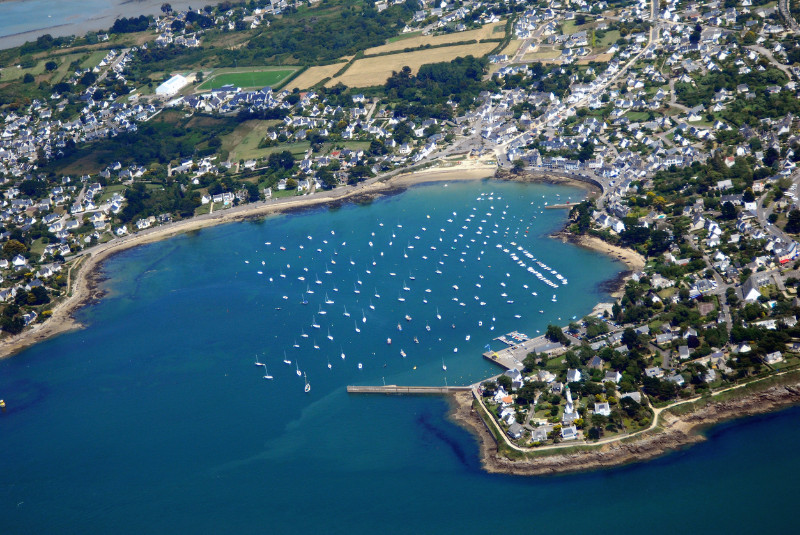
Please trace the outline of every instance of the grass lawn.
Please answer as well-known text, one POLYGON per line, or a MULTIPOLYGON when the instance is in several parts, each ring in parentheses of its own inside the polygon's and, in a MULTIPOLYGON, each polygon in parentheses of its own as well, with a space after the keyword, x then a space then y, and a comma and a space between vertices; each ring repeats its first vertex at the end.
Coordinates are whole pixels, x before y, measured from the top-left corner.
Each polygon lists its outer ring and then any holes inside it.
POLYGON ((387 43, 391 43, 414 37, 421 35, 421 29, 420 31, 410 32, 403 34, 387 39, 387 43))
POLYGON ((236 161, 257 158, 265 154, 268 155, 267 149, 259 149, 258 145, 265 137, 269 126, 277 123, 281 121, 270 121, 252 120, 244 122, 237 126, 235 130, 222 138, 222 150, 228 152, 230 161, 236 161))
POLYGON ((213 74, 210 79, 198 86, 198 90, 209 90, 218 88, 229 84, 243 88, 258 88, 269 86, 276 88, 280 86, 282 82, 294 73, 297 69, 287 68, 273 68, 265 70, 260 70, 256 67, 249 70, 239 70, 232 72, 224 72, 213 74))
POLYGON ((0 82, 12 81, 17 80, 21 80, 25 75, 29 73, 35 76, 42 74, 44 71, 45 60, 40 61, 34 66, 30 68, 18 68, 15 66, 4 68, 0 71, 0 82))
POLYGON ((115 185, 104 187, 98 203, 103 203, 110 199, 114 193, 119 193, 123 192, 126 188, 126 186, 121 184, 115 184, 115 185))
POLYGON ((602 39, 596 37, 595 45, 598 49, 607 48, 619 40, 621 36, 619 30, 611 30, 606 32, 602 39))
POLYGON ((81 62, 81 68, 86 69, 91 69, 97 66, 100 62, 108 53, 107 51, 103 50, 98 50, 92 52, 86 59, 81 62))
POLYGON ((625 115, 629 120, 639 122, 643 121, 647 121, 650 115, 646 112, 628 111, 625 115))
POLYGON ((44 250, 46 244, 44 242, 42 238, 40 238, 34 241, 33 241, 30 247, 30 252, 32 257, 39 258, 42 254, 44 250))

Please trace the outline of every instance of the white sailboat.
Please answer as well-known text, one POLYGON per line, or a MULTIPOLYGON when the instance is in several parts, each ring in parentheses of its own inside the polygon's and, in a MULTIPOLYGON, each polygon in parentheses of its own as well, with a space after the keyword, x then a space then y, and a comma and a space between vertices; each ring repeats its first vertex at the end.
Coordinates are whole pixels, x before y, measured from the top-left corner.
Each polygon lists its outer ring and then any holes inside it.
POLYGON ((439 311, 437 306, 436 316, 438 320, 441 320, 441 313, 440 315, 439 311))
POLYGON ((300 369, 299 371, 299 367, 298 365, 296 361, 296 373, 298 376, 302 376, 302 373, 300 369))
POLYGON ((358 326, 357 321, 355 324, 355 329, 356 333, 360 333, 361 331, 359 327, 358 326))
POLYGON ((310 392, 311 388, 310 383, 309 383, 305 374, 305 372, 303 375, 305 383, 304 390, 306 393, 310 392))
POLYGON ((258 366, 263 366, 264 364, 260 362, 259 361, 257 356, 256 354, 255 365, 258 366))
POLYGON ((328 328, 328 334, 327 336, 330 341, 333 341, 333 337, 330 333, 330 331, 328 328))
POLYGON ((273 376, 269 374, 267 368, 266 364, 263 364, 265 371, 265 375, 262 377, 265 379, 272 380, 273 378, 273 376))
POLYGON ((283 362, 288 365, 289 365, 292 363, 290 359, 288 359, 288 358, 285 351, 284 352, 284 357, 283 362))
POLYGON ((443 357, 442 358, 442 367, 445 372, 447 369, 447 367, 444 362, 443 357))
POLYGON ((347 310, 345 305, 344 309, 344 313, 343 313, 345 317, 350 317, 350 314, 347 310))

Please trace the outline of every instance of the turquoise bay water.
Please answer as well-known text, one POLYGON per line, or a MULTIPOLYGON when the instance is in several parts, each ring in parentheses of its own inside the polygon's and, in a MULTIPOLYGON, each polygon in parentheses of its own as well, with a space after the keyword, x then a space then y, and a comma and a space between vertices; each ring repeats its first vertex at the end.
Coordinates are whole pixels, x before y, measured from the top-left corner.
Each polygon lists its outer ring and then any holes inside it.
POLYGON ((551 322, 587 313, 605 295, 596 288, 623 268, 610 259, 545 237, 563 224, 564 211, 541 211, 542 203, 578 198, 580 191, 563 187, 485 182, 420 187, 368 205, 274 217, 265 221, 222 226, 127 251, 106 263, 108 297, 78 315, 90 328, 55 338, 0 363, 0 394, 10 405, 0 417, 0 528, 6 533, 375 533, 479 533, 488 529, 614 532, 646 528, 649 533, 673 533, 704 525, 704 531, 724 533, 789 527, 790 486, 800 467, 793 450, 799 434, 796 409, 715 429, 709 442, 646 464, 597 473, 549 478, 522 478, 482 473, 474 438, 446 420, 447 403, 440 398, 347 396, 346 384, 465 384, 498 372, 479 355, 493 337, 515 328, 533 334, 551 322), (569 279, 569 284, 551 291, 494 246, 514 241, 569 279), (308 395, 295 371, 295 360, 313 385, 308 395), (256 356, 268 366, 271 382, 254 363, 256 356))

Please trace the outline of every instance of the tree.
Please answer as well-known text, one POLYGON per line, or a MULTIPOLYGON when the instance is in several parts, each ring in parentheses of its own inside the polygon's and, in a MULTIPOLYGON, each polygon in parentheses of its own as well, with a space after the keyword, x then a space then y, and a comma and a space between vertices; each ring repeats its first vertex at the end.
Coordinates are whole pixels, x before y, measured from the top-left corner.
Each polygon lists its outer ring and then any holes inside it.
POLYGON ((513 172, 518 174, 522 172, 525 168, 525 164, 523 160, 521 159, 515 159, 513 163, 513 172))
POLYGON ((506 392, 510 392, 512 387, 512 382, 511 378, 505 375, 500 375, 497 380, 497 384, 502 387, 506 392))
POLYGON ((552 325, 548 325, 545 335, 547 339, 553 342, 558 342, 566 346, 570 345, 570 342, 564 334, 561 328, 555 325, 550 324, 552 325))
POLYGON ((26 73, 23 78, 23 83, 29 84, 27 83, 33 83, 35 80, 34 76, 30 73, 26 73))
POLYGON ((722 204, 721 209, 721 218, 727 220, 732 220, 736 218, 736 211, 735 206, 729 201, 722 204))
POLYGON ((288 170, 292 168, 295 162, 294 157, 291 152, 284 150, 284 151, 272 153, 268 159, 268 166, 274 171, 288 170))
POLYGON ((12 257, 18 254, 23 254, 27 251, 27 247, 22 243, 15 239, 11 239, 3 245, 3 252, 4 256, 8 257, 12 257))
POLYGON ((161 11, 166 14, 168 14, 172 12, 172 8, 170 4, 168 3, 164 3, 161 7, 161 11))
POLYGON ((787 223, 785 227, 785 231, 789 233, 800 233, 800 210, 794 209, 789 212, 787 223))
POLYGON ((639 344, 639 339, 638 335, 634 329, 628 326, 623 332, 621 340, 624 345, 631 349, 637 347, 639 344))
POLYGON ((54 61, 53 62, 52 60, 45 63, 45 69, 49 72, 56 70, 58 68, 58 64, 54 61))

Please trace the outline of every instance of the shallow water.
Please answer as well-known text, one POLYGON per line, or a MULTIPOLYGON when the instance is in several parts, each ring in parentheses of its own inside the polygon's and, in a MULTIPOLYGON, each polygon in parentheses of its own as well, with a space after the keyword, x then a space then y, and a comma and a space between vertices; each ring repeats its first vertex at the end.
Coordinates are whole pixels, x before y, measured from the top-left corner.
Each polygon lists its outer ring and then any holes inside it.
POLYGON ((624 268, 609 258, 545 237, 563 224, 564 211, 540 210, 541 203, 578 198, 580 191, 560 186, 478 182, 420 187, 370 204, 273 217, 261 222, 229 224, 126 251, 106 263, 108 297, 79 313, 90 328, 56 338, 0 362, 0 394, 10 405, 0 417, 0 528, 9 533, 308 533, 479 533, 491 528, 607 532, 633 529, 665 534, 698 526, 715 533, 788 526, 789 487, 799 468, 795 455, 797 409, 716 429, 710 442, 647 464, 591 474, 553 478, 523 478, 483 474, 474 438, 446 420, 447 402, 437 397, 347 396, 346 384, 465 384, 498 372, 479 355, 491 338, 514 328, 532 333, 559 318, 585 314, 604 295, 595 288, 624 268), (570 284, 551 291, 492 245, 516 241, 568 278, 570 284), (490 230, 486 246, 476 244, 478 225, 490 230), (307 374, 312 390, 306 394, 294 363, 307 374), (273 380, 265 380, 255 357, 266 363, 273 380), (494 200, 476 198, 492 191, 494 200), (282 364, 284 350, 293 365, 282 364), (311 328, 313 312, 320 328, 311 328), (325 305, 325 291, 335 304, 325 305))
MULTIPOLYGON (((27 41, 34 41, 40 36, 48 33, 53 36, 82 35, 89 31, 108 30, 117 18, 161 14, 160 7, 164 2, 160 0, 11 0, 0 3, 0 49, 18 46, 27 41)), ((169 2, 175 10, 185 9, 193 4, 187 1, 178 0, 169 2)), ((202 2, 202 6, 219 3, 214 0, 202 2)), ((201 4, 195 3, 195 8, 201 4)))

